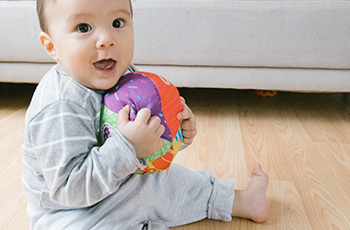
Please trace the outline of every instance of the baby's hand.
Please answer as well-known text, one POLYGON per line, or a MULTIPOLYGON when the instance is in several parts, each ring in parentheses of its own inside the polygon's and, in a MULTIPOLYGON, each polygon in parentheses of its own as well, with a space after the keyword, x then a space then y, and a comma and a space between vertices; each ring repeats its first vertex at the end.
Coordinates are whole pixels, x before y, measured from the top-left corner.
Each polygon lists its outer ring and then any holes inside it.
POLYGON ((120 110, 118 116, 118 129, 124 136, 133 146, 136 152, 136 158, 144 158, 158 151, 163 145, 164 141, 161 137, 165 130, 164 126, 161 123, 160 118, 155 116, 151 118, 151 111, 146 108, 140 110, 137 115, 134 121, 129 121, 129 115, 130 109, 128 105, 120 110))
POLYGON ((197 133, 196 125, 196 121, 194 115, 191 110, 187 105, 185 102, 185 99, 182 97, 180 97, 181 102, 183 106, 183 111, 178 114, 177 117, 180 120, 182 120, 182 125, 181 125, 183 137, 183 143, 187 145, 190 145, 193 141, 197 133))

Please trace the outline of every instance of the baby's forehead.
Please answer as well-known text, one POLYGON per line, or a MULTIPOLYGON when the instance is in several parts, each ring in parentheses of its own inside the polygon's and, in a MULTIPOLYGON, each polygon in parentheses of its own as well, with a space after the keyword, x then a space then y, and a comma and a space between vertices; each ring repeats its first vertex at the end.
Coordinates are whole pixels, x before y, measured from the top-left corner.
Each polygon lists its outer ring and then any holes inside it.
MULTIPOLYGON (((40 0, 45 2, 45 7, 53 7, 52 10, 57 10, 58 5, 62 8, 72 9, 72 8, 76 11, 84 12, 87 8, 90 12, 98 11, 98 8, 102 8, 100 7, 95 8, 93 7, 89 7, 90 4, 84 0, 40 0)), ((118 11, 123 8, 125 10, 123 11, 128 11, 128 14, 133 14, 131 0, 108 0, 107 3, 112 3, 112 7, 111 9, 111 4, 104 4, 102 3, 99 5, 106 9, 103 10, 118 11)), ((92 5, 96 3, 92 1, 92 5)), ((53 17, 56 14, 52 14, 53 17)))
POLYGON ((109 15, 124 14, 125 17, 133 17, 133 12, 131 2, 130 0, 98 0, 100 1, 92 0, 37 0, 44 4, 44 11, 42 15, 41 13, 42 28, 47 31, 54 21, 62 21, 76 23, 76 21, 67 19, 74 18, 78 20, 76 16, 77 15, 83 16, 81 15, 89 16, 91 20, 91 18, 103 18, 109 16, 109 15))

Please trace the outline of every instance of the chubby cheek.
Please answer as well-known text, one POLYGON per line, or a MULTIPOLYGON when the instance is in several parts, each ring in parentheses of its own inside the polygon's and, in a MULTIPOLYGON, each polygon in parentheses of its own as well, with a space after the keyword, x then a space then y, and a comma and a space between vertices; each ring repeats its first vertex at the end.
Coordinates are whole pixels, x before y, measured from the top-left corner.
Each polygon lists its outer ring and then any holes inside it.
POLYGON ((73 43, 66 39, 61 41, 59 45, 56 45, 56 49, 57 53, 56 61, 60 64, 63 69, 69 72, 77 68, 82 67, 82 66, 89 54, 87 49, 82 46, 82 44, 77 43, 73 43))
POLYGON ((83 59, 78 56, 75 56, 75 58, 65 59, 63 58, 61 59, 65 61, 60 61, 59 63, 62 69, 71 77, 76 81, 81 84, 89 88, 91 88, 91 78, 90 76, 92 72, 92 69, 86 64, 84 64, 83 59))
POLYGON ((129 48, 128 52, 130 56, 129 55, 130 61, 131 63, 133 58, 134 52, 134 41, 133 36, 129 43, 129 46, 128 50, 129 48))
POLYGON ((132 61, 134 53, 134 35, 133 30, 130 30, 122 36, 121 36, 119 41, 117 50, 118 49, 124 60, 126 62, 130 64, 132 61))
POLYGON ((121 52, 117 63, 118 67, 117 72, 118 72, 122 75, 125 73, 132 62, 133 58, 133 50, 134 52, 133 46, 130 46, 130 43, 129 45, 124 47, 123 52, 121 52))
POLYGON ((73 70, 75 74, 83 75, 87 73, 87 72, 92 70, 90 69, 92 65, 89 59, 90 55, 88 49, 77 49, 77 47, 73 48, 72 48, 67 52, 65 60, 65 64, 72 72, 73 70))

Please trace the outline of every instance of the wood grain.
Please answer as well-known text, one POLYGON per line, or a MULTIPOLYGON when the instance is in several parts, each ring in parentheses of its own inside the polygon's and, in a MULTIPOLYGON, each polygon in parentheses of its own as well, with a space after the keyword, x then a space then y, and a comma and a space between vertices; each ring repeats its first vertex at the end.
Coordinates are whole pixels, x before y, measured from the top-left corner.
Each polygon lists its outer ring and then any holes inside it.
MULTIPOLYGON (((350 229, 350 107, 347 94, 323 94, 279 92, 275 98, 262 98, 255 95, 253 91, 206 89, 180 89, 180 93, 184 96, 196 116, 198 133, 194 143, 176 156, 176 162, 194 169, 206 169, 211 171, 213 175, 222 178, 233 178, 237 189, 244 189, 249 182, 250 169, 255 161, 260 162, 270 178, 268 193, 270 208, 270 216, 267 222, 259 224, 243 219, 235 218, 230 222, 207 220, 172 228, 178 230, 246 229, 250 230, 309 229, 321 230, 326 229, 350 229)), ((0 229, 29 229, 29 221, 25 214, 26 204, 21 183, 21 155, 20 148, 23 141, 24 121, 25 112, 36 85, 6 84, 1 83, 0 88, 0 184, 0 229)))

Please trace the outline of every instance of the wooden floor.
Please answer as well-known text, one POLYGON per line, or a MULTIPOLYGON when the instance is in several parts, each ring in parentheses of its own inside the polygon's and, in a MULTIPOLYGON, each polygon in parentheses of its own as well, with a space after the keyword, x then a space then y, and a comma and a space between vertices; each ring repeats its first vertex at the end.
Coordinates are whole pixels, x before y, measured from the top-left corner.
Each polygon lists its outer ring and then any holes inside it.
MULTIPOLYGON (((247 185, 249 178, 249 169, 255 161, 260 162, 270 178, 268 193, 270 204, 270 217, 265 224, 257 224, 250 221, 237 218, 228 223, 206 220, 173 229, 179 230, 244 229, 288 230, 293 229, 336 229, 345 230, 350 229, 350 116, 349 94, 312 94, 279 92, 275 98, 264 98, 256 96, 253 91, 193 89, 180 89, 181 93, 192 108, 197 118, 198 134, 194 144, 178 154, 176 161, 191 168, 210 170, 216 176, 222 178, 235 178, 236 188, 241 189, 247 185)), ((21 180, 21 158, 20 147, 23 140, 24 117, 34 86, 0 84, 0 191, 0 229, 28 229, 28 220, 25 214, 26 201, 22 193, 21 180)))

